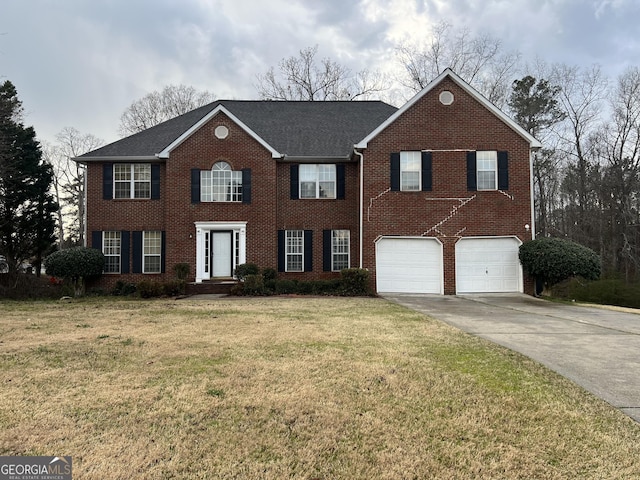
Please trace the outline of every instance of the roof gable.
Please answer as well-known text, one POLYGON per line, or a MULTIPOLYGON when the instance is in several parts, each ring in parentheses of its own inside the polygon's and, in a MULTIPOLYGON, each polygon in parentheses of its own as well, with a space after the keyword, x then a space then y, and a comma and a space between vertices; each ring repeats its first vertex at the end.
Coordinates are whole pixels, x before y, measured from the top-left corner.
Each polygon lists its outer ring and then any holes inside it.
POLYGON ((437 77, 393 114, 389 117, 374 130, 355 145, 356 148, 361 149, 367 148, 368 143, 376 137, 391 124, 427 94, 440 84, 445 78, 449 78, 492 113, 528 142, 533 149, 541 148, 542 144, 513 120, 483 96, 449 68, 447 68, 437 77))

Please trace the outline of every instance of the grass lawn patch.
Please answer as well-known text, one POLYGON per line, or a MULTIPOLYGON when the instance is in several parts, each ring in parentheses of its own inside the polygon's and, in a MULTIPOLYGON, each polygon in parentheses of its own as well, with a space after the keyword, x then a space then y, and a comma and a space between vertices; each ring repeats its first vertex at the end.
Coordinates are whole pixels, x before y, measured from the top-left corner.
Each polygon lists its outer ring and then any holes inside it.
POLYGON ((400 306, 375 298, 293 298, 271 297, 206 300, 145 300, 94 298, 69 302, 2 303, 0 312, 0 455, 72 455, 75 479, 179 478, 294 479, 554 478, 640 478, 640 426, 610 406, 533 361, 400 306))

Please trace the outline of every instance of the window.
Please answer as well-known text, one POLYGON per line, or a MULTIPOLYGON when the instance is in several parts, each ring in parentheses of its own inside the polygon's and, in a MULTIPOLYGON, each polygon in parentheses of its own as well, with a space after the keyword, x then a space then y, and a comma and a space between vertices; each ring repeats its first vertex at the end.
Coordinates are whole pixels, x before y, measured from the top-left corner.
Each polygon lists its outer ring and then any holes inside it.
POLYGON ((420 191, 421 187, 420 183, 421 177, 422 152, 418 151, 407 151, 403 152, 400 152, 400 191, 420 191))
POLYGON ((143 273, 161 273, 162 235, 160 231, 145 231, 143 234, 143 273))
POLYGON ((299 186, 300 198, 306 199, 321 198, 327 198, 332 199, 336 198, 336 165, 310 165, 304 164, 299 166, 299 186))
POLYGON ((331 271, 339 271, 350 267, 350 230, 332 230, 331 271))
POLYGON ((285 271, 290 272, 300 272, 304 271, 304 230, 289 230, 285 232, 286 246, 285 255, 286 267, 285 271))
POLYGON ((121 232, 115 231, 105 231, 103 234, 103 238, 102 251, 105 257, 104 273, 120 273, 121 265, 120 266, 121 250, 121 232))
POLYGON ((140 199, 146 199, 151 198, 151 164, 113 164, 114 193, 114 198, 119 199, 129 198, 140 199))
POLYGON ((496 190, 497 182, 497 151, 477 151, 476 156, 477 184, 477 190, 496 190))
POLYGON ((200 179, 201 183, 200 187, 201 195, 200 200, 203 202, 242 202, 242 188, 243 184, 242 177, 242 171, 233 171, 227 162, 222 161, 214 164, 212 170, 208 171, 202 171, 200 179))

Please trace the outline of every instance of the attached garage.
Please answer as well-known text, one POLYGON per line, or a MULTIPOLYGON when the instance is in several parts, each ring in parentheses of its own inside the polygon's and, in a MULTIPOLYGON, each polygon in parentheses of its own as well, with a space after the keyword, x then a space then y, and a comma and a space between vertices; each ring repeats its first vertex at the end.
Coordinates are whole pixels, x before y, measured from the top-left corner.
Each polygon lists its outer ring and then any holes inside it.
POLYGON ((412 237, 381 237, 376 243, 376 288, 379 293, 443 293, 443 252, 442 245, 436 238, 412 237))
POLYGON ((456 294, 475 293, 523 292, 522 270, 518 255, 519 248, 521 241, 515 237, 483 237, 481 238, 462 238, 456 244, 455 252, 456 266, 456 294))

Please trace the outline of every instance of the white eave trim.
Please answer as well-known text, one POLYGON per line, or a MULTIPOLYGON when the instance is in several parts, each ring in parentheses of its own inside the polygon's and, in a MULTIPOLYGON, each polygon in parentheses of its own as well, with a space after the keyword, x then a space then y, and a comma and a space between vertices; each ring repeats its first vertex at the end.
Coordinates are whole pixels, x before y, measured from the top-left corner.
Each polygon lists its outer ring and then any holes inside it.
POLYGON ((283 156, 234 115, 222 105, 219 105, 206 115, 190 128, 181 135, 169 145, 156 155, 157 157, 163 159, 169 158, 171 152, 191 136, 212 118, 219 113, 223 113, 244 130, 253 138, 264 147, 272 154, 272 158, 280 158, 283 156))
POLYGON ((542 144, 525 130, 521 127, 512 119, 499 109, 449 68, 447 68, 437 77, 386 120, 365 138, 354 146, 358 149, 363 149, 367 148, 368 142, 372 140, 417 102, 425 95, 432 90, 448 76, 459 86, 527 141, 530 145, 530 149, 537 149, 542 148, 542 144))
POLYGON ((120 162, 124 163, 139 162, 158 162, 160 159, 157 154, 152 156, 102 156, 80 157, 74 157, 70 160, 80 163, 103 162, 120 162))
POLYGON ((285 162, 300 163, 324 163, 328 164, 335 163, 346 162, 351 161, 351 155, 341 156, 301 156, 285 155, 280 159, 285 162))

